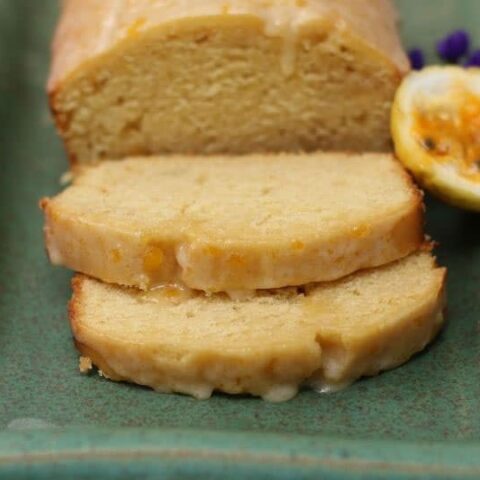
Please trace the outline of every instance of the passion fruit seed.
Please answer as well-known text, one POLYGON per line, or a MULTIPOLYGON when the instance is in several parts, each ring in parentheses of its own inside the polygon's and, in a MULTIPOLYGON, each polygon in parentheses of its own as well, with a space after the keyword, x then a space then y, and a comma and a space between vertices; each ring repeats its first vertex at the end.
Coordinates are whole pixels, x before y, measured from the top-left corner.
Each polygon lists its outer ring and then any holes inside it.
POLYGON ((435 141, 431 138, 429 137, 427 137, 422 140, 422 145, 427 151, 431 151, 435 150, 436 146, 436 145, 435 141))

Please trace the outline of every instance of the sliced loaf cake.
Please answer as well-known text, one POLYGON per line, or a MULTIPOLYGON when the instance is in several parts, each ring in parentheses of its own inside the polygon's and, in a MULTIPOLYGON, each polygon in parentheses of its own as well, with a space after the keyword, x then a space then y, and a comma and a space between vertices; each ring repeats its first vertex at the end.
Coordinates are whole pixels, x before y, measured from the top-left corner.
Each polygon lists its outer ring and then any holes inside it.
POLYGON ((70 319, 77 345, 82 355, 80 368, 87 372, 95 364, 103 375, 113 380, 128 381, 148 386, 162 392, 180 392, 207 399, 214 390, 235 394, 248 393, 273 401, 287 400, 295 395, 300 385, 309 384, 320 390, 339 388, 364 375, 373 375, 401 364, 426 346, 440 329, 443 318, 445 270, 437 267, 429 253, 421 252, 384 267, 359 273, 333 283, 311 285, 304 288, 257 292, 252 299, 234 302, 222 294, 208 295, 169 288, 146 292, 105 284, 84 276, 77 276, 74 281, 74 293, 70 306, 70 319))
POLYGON ((402 258, 420 247, 423 242, 423 205, 421 195, 399 163, 389 154, 354 155, 317 153, 308 155, 294 155, 196 158, 192 157, 148 158, 106 162, 82 170, 72 185, 55 198, 41 201, 46 217, 46 244, 52 262, 108 282, 148 289, 167 284, 181 283, 191 288, 212 292, 276 288, 337 279, 360 269, 378 266, 402 258))

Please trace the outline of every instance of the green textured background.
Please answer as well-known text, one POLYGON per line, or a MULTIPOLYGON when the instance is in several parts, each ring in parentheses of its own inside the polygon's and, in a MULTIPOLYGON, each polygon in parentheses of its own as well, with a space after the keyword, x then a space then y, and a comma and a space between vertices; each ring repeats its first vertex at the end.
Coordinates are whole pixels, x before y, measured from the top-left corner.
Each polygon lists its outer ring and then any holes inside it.
MULTIPOLYGON (((63 151, 52 127, 44 95, 44 83, 48 66, 48 46, 56 14, 56 0, 0 0, 0 478, 135 478, 320 478, 387 478, 480 478, 480 217, 429 201, 428 230, 441 244, 438 252, 441 262, 449 267, 449 324, 435 344, 404 367, 358 383, 343 392, 323 397, 306 391, 290 402, 276 405, 245 397, 234 399, 219 395, 204 403, 182 396, 156 394, 150 390, 79 375, 66 314, 66 303, 70 294, 68 272, 50 267, 43 251, 42 220, 37 204, 39 197, 59 191, 59 177, 66 167, 63 151)), ((399 0, 407 44, 433 48, 434 39, 450 28, 463 26, 479 33, 480 0, 399 0)))

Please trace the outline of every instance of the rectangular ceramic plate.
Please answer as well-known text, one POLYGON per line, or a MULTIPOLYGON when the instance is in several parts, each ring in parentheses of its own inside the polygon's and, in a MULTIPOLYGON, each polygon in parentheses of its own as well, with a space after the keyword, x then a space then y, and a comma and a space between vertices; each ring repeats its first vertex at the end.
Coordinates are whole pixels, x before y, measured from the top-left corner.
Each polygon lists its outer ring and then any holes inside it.
MULTIPOLYGON (((428 230, 442 244, 438 250, 440 261, 449 267, 449 324, 431 348, 400 369, 358 383, 343 392, 322 397, 307 391, 285 404, 269 404, 253 398, 230 398, 219 394, 204 403, 184 396, 158 394, 132 385, 111 383, 95 376, 79 375, 65 308, 70 294, 68 272, 50 267, 43 250, 42 218, 36 204, 41 196, 53 194, 60 189, 59 176, 67 168, 63 152, 52 127, 43 89, 48 65, 48 47, 56 16, 57 0, 0 0, 0 478, 68 478, 103 479, 121 476, 133 478, 366 478, 468 478, 480 476, 480 287, 480 217, 429 201, 428 230)), ((453 27, 479 28, 480 4, 477 0, 399 0, 407 43, 433 48, 434 38, 453 27)))

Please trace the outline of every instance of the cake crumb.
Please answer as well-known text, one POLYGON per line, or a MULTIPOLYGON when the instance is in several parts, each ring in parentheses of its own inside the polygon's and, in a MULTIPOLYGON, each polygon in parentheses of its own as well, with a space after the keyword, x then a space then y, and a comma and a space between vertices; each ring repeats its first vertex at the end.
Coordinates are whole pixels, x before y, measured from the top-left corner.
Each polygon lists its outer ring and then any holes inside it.
POLYGON ((92 369, 93 367, 91 359, 88 357, 80 356, 79 361, 79 369, 81 373, 85 374, 89 373, 92 369))
POLYGON ((73 180, 73 173, 70 171, 66 171, 60 176, 59 183, 62 186, 68 186, 73 180))
POLYGON ((100 369, 98 369, 98 375, 103 378, 108 379, 110 380, 111 378, 109 375, 100 369))

